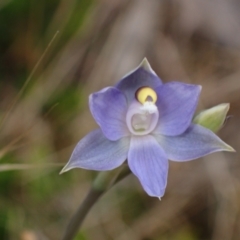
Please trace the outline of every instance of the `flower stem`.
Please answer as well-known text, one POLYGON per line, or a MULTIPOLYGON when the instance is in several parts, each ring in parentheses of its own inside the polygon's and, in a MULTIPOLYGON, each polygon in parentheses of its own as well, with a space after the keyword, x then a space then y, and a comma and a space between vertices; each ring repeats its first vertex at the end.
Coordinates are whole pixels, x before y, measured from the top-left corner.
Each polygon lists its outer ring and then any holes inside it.
POLYGON ((94 181, 90 190, 81 204, 78 209, 69 222, 63 237, 62 240, 72 240, 79 230, 85 218, 92 207, 99 198, 109 189, 118 182, 120 181, 128 175, 130 174, 130 170, 127 166, 123 166, 122 168, 111 171, 104 172, 100 172, 94 181))

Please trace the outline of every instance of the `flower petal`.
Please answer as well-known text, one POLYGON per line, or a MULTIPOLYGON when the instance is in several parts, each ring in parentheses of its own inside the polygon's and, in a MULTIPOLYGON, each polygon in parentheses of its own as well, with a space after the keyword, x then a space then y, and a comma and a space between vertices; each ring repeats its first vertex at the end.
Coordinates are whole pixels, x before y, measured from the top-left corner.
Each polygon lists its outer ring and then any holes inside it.
POLYGON ((171 136, 155 135, 156 139, 166 152, 167 156, 170 160, 177 161, 186 161, 198 158, 214 152, 223 151, 235 151, 232 147, 228 145, 224 142, 216 135, 211 131, 199 125, 192 124, 187 130, 187 131, 182 134, 178 136, 171 136))
POLYGON ((80 141, 75 148, 68 163, 63 169, 61 173, 68 171, 74 168, 82 168, 86 169, 103 171, 104 170, 110 170, 115 168, 119 166, 126 160, 130 142, 130 138, 123 138, 117 141, 111 141, 106 138, 105 137, 100 129, 98 129, 91 132, 80 141))
POLYGON ((95 120, 101 128, 105 136, 110 140, 117 140, 121 138, 130 134, 127 127, 126 123, 126 119, 127 105, 126 99, 123 93, 117 89, 113 87, 107 87, 100 91, 95 93, 91 94, 89 98, 89 103, 91 112, 95 120))
POLYGON ((159 87, 155 90, 158 96, 157 105, 159 109, 159 123, 155 131, 156 133, 171 136, 175 136, 180 134, 184 132, 189 126, 192 120, 198 101, 199 95, 202 87, 198 85, 186 84, 178 82, 169 82, 159 87))
POLYGON ((160 197, 164 195, 165 190, 167 182, 168 168, 168 161, 166 155, 153 136, 149 135, 138 137, 132 137, 131 140, 129 152, 128 157, 128 163, 131 170, 139 179, 144 189, 148 194, 148 195, 153 196, 160 197))
POLYGON ((142 61, 139 66, 140 67, 144 68, 145 70, 155 75, 157 75, 153 70, 150 65, 150 64, 147 59, 146 56, 142 61))
POLYGON ((139 66, 135 69, 122 78, 116 85, 116 87, 120 90, 126 95, 128 103, 131 103, 135 98, 135 94, 137 90, 141 87, 146 86, 153 88, 153 89, 163 84, 162 83, 162 82, 156 74, 152 69, 146 58, 145 58, 139 66))

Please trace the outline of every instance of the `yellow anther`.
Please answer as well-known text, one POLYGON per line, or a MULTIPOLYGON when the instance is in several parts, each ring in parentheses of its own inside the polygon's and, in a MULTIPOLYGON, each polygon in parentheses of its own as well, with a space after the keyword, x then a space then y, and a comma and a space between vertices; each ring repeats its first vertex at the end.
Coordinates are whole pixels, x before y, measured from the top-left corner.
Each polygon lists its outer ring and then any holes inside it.
POLYGON ((146 102, 150 102, 155 103, 157 100, 157 95, 156 93, 152 88, 148 87, 141 87, 143 88, 139 88, 136 93, 136 98, 140 103, 144 104, 146 102))

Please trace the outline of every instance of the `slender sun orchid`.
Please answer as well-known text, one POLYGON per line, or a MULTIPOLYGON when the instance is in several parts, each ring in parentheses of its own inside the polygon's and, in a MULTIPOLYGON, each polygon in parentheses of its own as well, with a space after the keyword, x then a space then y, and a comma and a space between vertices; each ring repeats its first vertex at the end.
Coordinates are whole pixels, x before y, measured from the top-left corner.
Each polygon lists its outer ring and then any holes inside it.
POLYGON ((163 83, 152 69, 145 58, 140 65, 134 70, 124 77, 114 87, 107 87, 98 92, 91 94, 89 98, 89 104, 92 115, 100 128, 91 132, 80 141, 75 148, 69 161, 62 171, 62 173, 74 168, 81 168, 100 171, 111 170, 118 167, 126 161, 134 175, 136 175, 147 194, 151 196, 159 197, 163 197, 166 187, 169 163, 168 159, 179 162, 195 159, 217 151, 234 151, 233 148, 225 143, 211 131, 199 125, 191 123, 198 102, 201 86, 176 82, 163 83))

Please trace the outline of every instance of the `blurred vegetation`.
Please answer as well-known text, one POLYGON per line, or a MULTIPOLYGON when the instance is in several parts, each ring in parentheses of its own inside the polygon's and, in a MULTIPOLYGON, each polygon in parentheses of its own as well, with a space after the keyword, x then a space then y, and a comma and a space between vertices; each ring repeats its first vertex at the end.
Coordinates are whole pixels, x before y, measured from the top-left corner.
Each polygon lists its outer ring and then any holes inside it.
MULTIPOLYGON (((165 82, 175 80, 204 85, 199 110, 208 108, 223 102, 230 102, 230 113, 233 117, 228 119, 225 126, 219 133, 222 139, 239 151, 240 63, 239 1, 216 0, 210 1, 166 0, 162 1, 150 0, 42 0, 1 0, 0 5, 0 197, 0 240, 7 240, 50 240, 60 239, 67 222, 85 195, 90 184, 96 173, 79 169, 73 170, 63 175, 59 175, 61 168, 67 161, 77 141, 96 126, 88 109, 88 95, 92 92, 113 84, 130 70, 138 65, 145 55, 156 72, 165 82)), ((152 240, 239 239, 240 231, 239 219, 240 173, 239 154, 217 153, 200 160, 184 163, 171 163, 167 191, 161 202, 157 199, 147 196, 134 176, 126 178, 100 200, 92 210, 76 240, 130 240, 152 240)))

